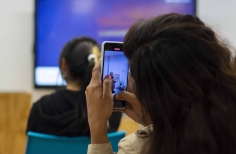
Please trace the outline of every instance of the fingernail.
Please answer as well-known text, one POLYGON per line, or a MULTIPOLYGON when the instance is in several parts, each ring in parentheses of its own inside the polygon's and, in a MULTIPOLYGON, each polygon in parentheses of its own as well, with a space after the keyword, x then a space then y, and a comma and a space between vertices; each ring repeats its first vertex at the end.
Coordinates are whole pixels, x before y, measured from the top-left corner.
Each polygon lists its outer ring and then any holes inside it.
POLYGON ((110 79, 112 77, 110 75, 106 75, 104 79, 110 79))

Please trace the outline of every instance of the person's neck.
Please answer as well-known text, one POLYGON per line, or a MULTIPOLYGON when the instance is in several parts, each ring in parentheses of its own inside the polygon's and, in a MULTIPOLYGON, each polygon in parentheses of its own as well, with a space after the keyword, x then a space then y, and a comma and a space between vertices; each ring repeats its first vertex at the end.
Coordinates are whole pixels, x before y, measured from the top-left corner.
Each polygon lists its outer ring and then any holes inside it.
POLYGON ((81 90, 81 86, 76 83, 67 83, 66 89, 69 90, 73 91, 77 91, 81 90))

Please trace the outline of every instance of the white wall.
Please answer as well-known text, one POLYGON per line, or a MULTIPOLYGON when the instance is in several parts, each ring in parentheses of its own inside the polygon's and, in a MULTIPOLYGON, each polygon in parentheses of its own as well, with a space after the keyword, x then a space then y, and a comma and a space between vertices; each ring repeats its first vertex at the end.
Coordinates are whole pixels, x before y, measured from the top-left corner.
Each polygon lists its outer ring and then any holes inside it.
MULTIPOLYGON (((5 91, 23 91, 32 92, 33 96, 33 100, 35 100, 47 93, 53 92, 49 90, 35 90, 33 87, 33 48, 34 26, 34 0, 0 0, 0 92, 5 91)), ((228 39, 235 48, 236 46, 236 10, 235 8, 236 4, 236 0, 198 0, 198 6, 197 13, 205 22, 214 27, 214 29, 221 33, 221 35, 228 39)))
POLYGON ((33 96, 33 100, 35 100, 47 93, 52 92, 48 90, 34 90, 33 79, 33 56, 34 18, 34 0, 0 0, 0 92, 6 91, 9 92, 15 91, 14 92, 22 91, 25 92, 32 92, 33 96))
POLYGON ((220 33, 220 36, 228 40, 228 42, 235 47, 236 47, 236 11, 235 7, 236 5, 236 1, 234 0, 196 0, 198 1, 197 4, 197 15, 204 21, 209 25, 213 27, 216 32, 220 33))

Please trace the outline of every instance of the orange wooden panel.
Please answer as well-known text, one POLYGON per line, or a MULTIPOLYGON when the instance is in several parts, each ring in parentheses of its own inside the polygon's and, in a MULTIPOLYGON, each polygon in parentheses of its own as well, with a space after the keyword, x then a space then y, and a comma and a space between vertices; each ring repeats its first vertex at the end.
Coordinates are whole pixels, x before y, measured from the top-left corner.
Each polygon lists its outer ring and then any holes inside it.
POLYGON ((31 105, 31 95, 27 93, 0 93, 0 154, 23 154, 25 153, 26 141, 27 137, 25 132, 28 118, 31 105))

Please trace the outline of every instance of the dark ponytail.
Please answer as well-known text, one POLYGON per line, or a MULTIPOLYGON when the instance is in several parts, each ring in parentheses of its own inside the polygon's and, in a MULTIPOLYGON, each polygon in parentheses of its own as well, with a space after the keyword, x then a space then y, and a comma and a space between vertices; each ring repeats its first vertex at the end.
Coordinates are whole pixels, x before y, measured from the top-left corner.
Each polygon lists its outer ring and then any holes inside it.
POLYGON ((79 100, 76 100, 75 112, 76 120, 81 125, 78 125, 78 130, 80 135, 88 135, 90 134, 88 122, 87 117, 87 110, 85 92, 86 88, 88 85, 91 79, 92 74, 92 70, 94 66, 94 58, 88 59, 89 55, 93 54, 92 51, 94 46, 100 47, 99 46, 94 39, 93 41, 93 39, 86 37, 79 37, 81 38, 76 38, 67 43, 64 47, 61 53, 60 57, 60 61, 59 63, 61 67, 62 58, 64 58, 66 62, 68 69, 68 75, 67 80, 73 81, 77 81, 78 85, 82 86, 81 87, 80 92, 79 90, 78 95, 80 95, 79 100))

